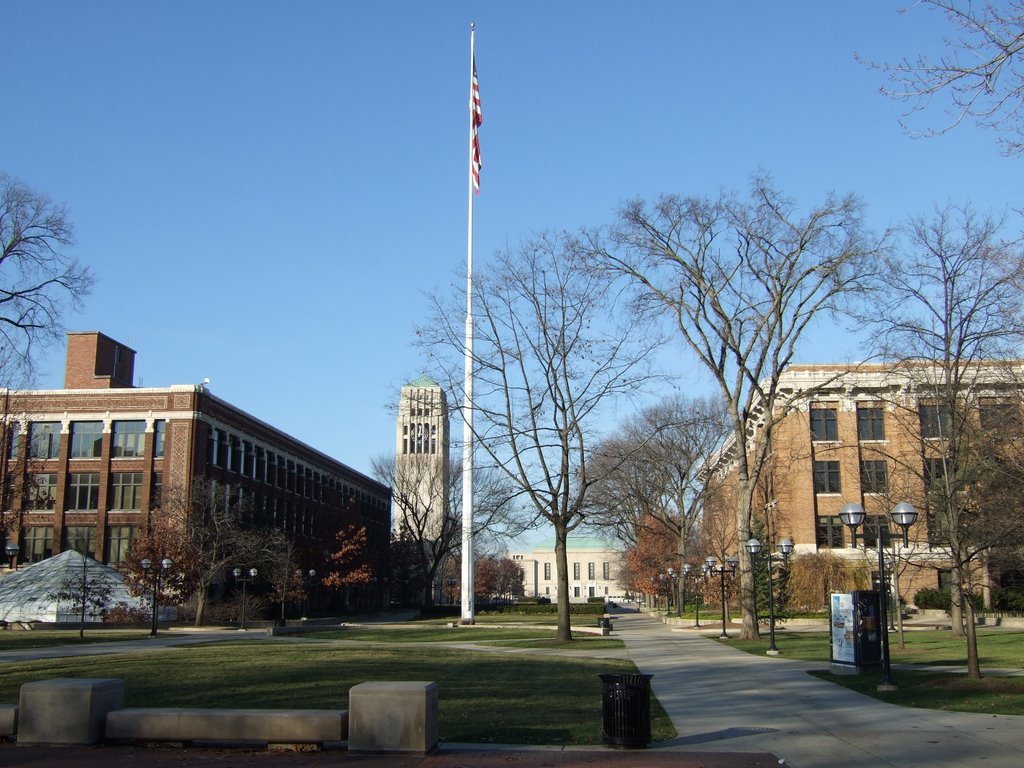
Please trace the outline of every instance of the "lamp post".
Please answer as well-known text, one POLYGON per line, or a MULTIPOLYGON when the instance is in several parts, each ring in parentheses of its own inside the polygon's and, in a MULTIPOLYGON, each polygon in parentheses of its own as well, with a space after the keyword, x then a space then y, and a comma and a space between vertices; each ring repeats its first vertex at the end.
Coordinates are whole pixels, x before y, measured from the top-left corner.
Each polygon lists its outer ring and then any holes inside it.
POLYGON ((685 611, 686 595, 686 582, 690 575, 693 569, 692 565, 688 563, 684 563, 682 566, 682 571, 680 581, 680 588, 681 590, 679 615, 681 619, 685 611))
MULTIPOLYGON (((769 590, 769 632, 770 638, 769 646, 766 651, 766 655, 778 655, 780 652, 775 643, 774 587, 773 574, 773 561, 774 555, 769 551, 767 555, 768 580, 769 590)), ((791 540, 785 537, 779 541, 779 549, 785 562, 788 562, 788 557, 794 547, 791 540)), ((746 549, 755 559, 762 549, 762 543, 754 537, 745 543, 746 549)))
MULTIPOLYGON (((883 671, 883 675, 875 689, 879 690, 896 690, 898 686, 892 676, 890 660, 887 613, 888 593, 882 536, 884 516, 876 516, 876 539, 879 579, 879 621, 883 671)), ((852 502, 843 506, 840 512, 840 517, 844 525, 850 528, 852 542, 856 547, 857 528, 865 522, 866 516, 861 504, 852 502)), ((907 502, 900 502, 890 513, 893 520, 901 527, 905 547, 908 542, 908 529, 917 519, 917 510, 907 502)), ((864 540, 865 551, 869 548, 866 534, 864 540)), ((884 528, 888 532, 888 524, 884 528)))
POLYGON ((310 593, 315 586, 315 581, 316 573, 315 569, 310 569, 307 573, 307 586, 303 609, 303 619, 307 618, 307 614, 311 599, 310 593))
POLYGON ((19 544, 15 541, 9 541, 5 546, 4 552, 10 560, 10 566, 11 570, 17 570, 18 563, 17 562, 17 556, 20 550, 19 544))
POLYGON ((160 587, 161 573, 169 570, 173 564, 171 560, 167 558, 162 559, 159 564, 161 568, 154 568, 151 559, 145 558, 140 561, 140 565, 143 571, 149 576, 152 571, 152 622, 151 626, 150 637, 156 637, 158 634, 158 598, 160 587))
POLYGON ((246 631, 246 589, 248 582, 253 581, 258 574, 257 568, 251 568, 246 572, 247 576, 243 577, 243 570, 237 567, 233 569, 232 573, 236 580, 242 583, 243 590, 241 616, 241 631, 246 631))
POLYGON ((668 578, 670 583, 669 600, 669 610, 671 614, 672 604, 675 603, 676 615, 681 615, 681 609, 678 603, 678 595, 676 585, 678 574, 672 566, 667 569, 668 578))
POLYGON ((720 577, 722 617, 722 631, 718 639, 728 639, 728 635, 726 631, 727 619, 727 615, 725 593, 725 574, 728 570, 730 573, 735 572, 738 562, 738 558, 731 556, 727 557, 723 563, 718 563, 717 559, 714 555, 706 557, 706 561, 710 573, 717 571, 720 577))

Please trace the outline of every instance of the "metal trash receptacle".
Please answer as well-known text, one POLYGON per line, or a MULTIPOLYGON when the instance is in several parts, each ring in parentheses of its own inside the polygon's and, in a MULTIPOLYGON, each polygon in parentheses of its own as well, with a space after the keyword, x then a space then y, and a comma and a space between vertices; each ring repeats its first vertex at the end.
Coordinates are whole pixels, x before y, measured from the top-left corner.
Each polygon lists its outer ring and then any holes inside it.
POLYGON ((606 744, 612 746, 639 748, 647 747, 651 739, 650 696, 650 681, 653 675, 649 674, 600 674, 603 686, 602 700, 603 737, 606 744))

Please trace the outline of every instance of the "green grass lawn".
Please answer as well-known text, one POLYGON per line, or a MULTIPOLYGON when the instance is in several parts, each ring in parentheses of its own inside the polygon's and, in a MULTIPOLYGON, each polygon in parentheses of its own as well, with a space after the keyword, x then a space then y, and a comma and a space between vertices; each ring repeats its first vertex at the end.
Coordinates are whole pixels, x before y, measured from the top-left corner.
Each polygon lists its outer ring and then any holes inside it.
MULTIPOLYGON (((891 703, 922 708, 994 714, 1024 715, 1024 677, 1011 677, 986 674, 986 668, 1024 670, 1024 631, 978 629, 979 656, 983 676, 982 680, 970 680, 960 671, 947 673, 926 670, 922 667, 949 666, 961 669, 966 667, 966 645, 963 639, 953 637, 949 630, 917 630, 904 632, 905 648, 899 650, 897 634, 890 633, 890 657, 899 691, 876 691, 881 671, 870 671, 860 675, 833 675, 824 670, 829 661, 829 635, 825 632, 776 633, 776 644, 784 657, 823 662, 823 670, 814 674, 829 681, 891 703)), ((722 642, 753 654, 764 654, 769 644, 766 631, 759 641, 732 639, 722 642)))
POLYGON ((0 651, 83 643, 96 643, 146 639, 149 635, 149 629, 120 630, 106 629, 87 629, 80 640, 78 629, 43 630, 36 629, 32 630, 0 630, 0 651))
MULTIPOLYGON (((635 673, 634 665, 627 661, 474 652, 440 647, 420 648, 406 644, 368 644, 365 648, 321 643, 260 642, 251 640, 190 646, 153 653, 136 653, 7 663, 0 668, 0 703, 16 703, 21 684, 34 680, 58 677, 113 677, 125 679, 127 706, 346 708, 349 687, 365 681, 430 680, 438 683, 440 733, 443 739, 455 742, 590 745, 602 744, 600 673, 635 673)), ((652 738, 657 741, 675 736, 675 728, 652 696, 652 738)))

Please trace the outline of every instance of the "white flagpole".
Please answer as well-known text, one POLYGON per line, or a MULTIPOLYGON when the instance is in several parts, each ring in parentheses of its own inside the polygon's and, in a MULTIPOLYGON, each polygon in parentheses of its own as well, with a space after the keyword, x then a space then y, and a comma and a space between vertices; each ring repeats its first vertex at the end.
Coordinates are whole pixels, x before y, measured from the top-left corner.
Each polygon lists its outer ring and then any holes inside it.
POLYGON ((470 49, 471 54, 469 108, 470 126, 468 200, 467 304, 465 338, 464 387, 463 474, 461 592, 461 625, 475 624, 474 589, 473 521, 473 316, 473 293, 472 289, 473 255, 474 164, 475 102, 475 23, 471 22, 470 49))

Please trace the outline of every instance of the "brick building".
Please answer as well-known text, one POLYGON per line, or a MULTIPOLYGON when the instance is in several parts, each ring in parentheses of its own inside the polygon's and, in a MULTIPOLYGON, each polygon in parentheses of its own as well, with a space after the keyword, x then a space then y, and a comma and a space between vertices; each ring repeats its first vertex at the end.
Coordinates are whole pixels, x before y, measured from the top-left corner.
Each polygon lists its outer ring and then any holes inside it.
POLYGON ((172 488, 186 489, 200 479, 228 489, 308 552, 333 551, 342 509, 366 528, 373 559, 386 574, 390 526, 390 489, 215 396, 203 383, 146 389, 133 387, 135 351, 100 333, 69 333, 64 390, 0 391, 7 450, 3 471, 3 531, 6 541, 20 544, 19 562, 35 562, 71 548, 111 565, 123 560, 132 539, 160 509, 161 497, 172 488))
MULTIPOLYGON (((896 563, 899 592, 910 603, 919 587, 945 587, 950 573, 943 518, 935 513, 928 491, 929 484, 942 477, 949 452, 944 450, 943 415, 924 372, 895 370, 881 365, 860 365, 854 368, 831 365, 793 365, 782 376, 779 387, 781 408, 772 427, 772 453, 753 502, 754 525, 769 526, 773 543, 786 536, 794 542, 794 554, 828 551, 865 568, 877 580, 875 521, 883 520, 883 544, 896 563), (901 500, 912 503, 920 515, 909 531, 909 546, 903 549, 901 532, 889 519, 889 511, 901 500), (847 502, 861 503, 868 517, 855 543, 838 515, 847 502), (863 549, 865 527, 870 552, 863 549)), ((984 365, 970 379, 970 405, 979 424, 1020 424, 1021 380, 1019 367, 993 366, 987 372, 984 365)), ((712 481, 721 490, 707 502, 705 527, 721 548, 734 553, 742 545, 735 537, 735 467, 727 465, 712 481)), ((734 447, 729 441, 722 450, 726 455, 734 447)))

